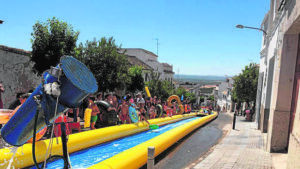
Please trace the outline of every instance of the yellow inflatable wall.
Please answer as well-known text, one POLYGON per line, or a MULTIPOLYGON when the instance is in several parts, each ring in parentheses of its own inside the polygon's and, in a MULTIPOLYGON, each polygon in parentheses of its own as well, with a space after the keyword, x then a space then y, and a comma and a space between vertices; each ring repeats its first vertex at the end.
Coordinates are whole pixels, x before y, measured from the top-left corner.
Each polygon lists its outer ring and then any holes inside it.
MULTIPOLYGON (((109 127, 93 130, 83 132, 69 135, 68 145, 68 149, 69 153, 71 153, 112 140, 116 139, 137 133, 143 131, 148 130, 149 128, 146 122, 139 122, 134 124, 127 124, 109 127)), ((32 158, 32 146, 31 142, 19 147, 13 161, 12 165, 16 168, 21 168, 30 166, 34 165, 32 158)), ((168 117, 149 120, 150 123, 153 124, 162 125, 175 122, 184 119, 189 118, 196 115, 194 112, 193 114, 177 115, 172 117, 168 117)), ((49 144, 49 139, 36 142, 36 152, 37 162, 41 162, 44 161, 47 148, 49 144)), ((8 162, 12 158, 11 148, 4 148, 0 150, 0 168, 7 168, 8 162)), ((62 155, 62 147, 60 137, 57 145, 56 140, 54 137, 53 142, 52 151, 52 155, 62 155)))
POLYGON ((152 139, 137 146, 116 155, 108 159, 88 168, 91 169, 122 169, 127 168, 134 169, 142 167, 147 161, 147 151, 149 146, 155 146, 155 157, 161 153, 176 142, 197 128, 210 121, 217 117, 217 113, 214 114, 192 121, 181 126, 171 130, 152 139))

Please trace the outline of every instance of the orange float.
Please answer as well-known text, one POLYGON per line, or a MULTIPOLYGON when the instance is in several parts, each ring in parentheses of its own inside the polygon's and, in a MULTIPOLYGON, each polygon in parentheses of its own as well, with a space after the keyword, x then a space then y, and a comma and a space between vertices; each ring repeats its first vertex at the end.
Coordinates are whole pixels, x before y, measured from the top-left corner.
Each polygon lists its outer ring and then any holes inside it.
POLYGON ((6 124, 9 120, 12 115, 13 110, 7 109, 0 109, 0 124, 6 124))
POLYGON ((182 104, 181 103, 180 99, 177 95, 174 95, 170 96, 167 100, 168 106, 171 107, 172 105, 171 101, 174 100, 176 100, 178 104, 179 112, 176 113, 178 114, 182 114, 184 112, 184 108, 182 104))

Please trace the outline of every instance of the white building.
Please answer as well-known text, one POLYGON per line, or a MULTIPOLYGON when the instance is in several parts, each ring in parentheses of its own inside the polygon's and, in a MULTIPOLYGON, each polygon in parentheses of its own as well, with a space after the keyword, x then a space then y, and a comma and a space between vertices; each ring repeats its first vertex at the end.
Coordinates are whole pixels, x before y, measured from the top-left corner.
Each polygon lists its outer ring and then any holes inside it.
POLYGON ((221 108, 225 108, 225 111, 230 111, 232 104, 231 98, 231 94, 234 82, 232 78, 227 78, 225 82, 221 82, 218 86, 218 90, 217 103, 221 108))
POLYGON ((173 67, 174 66, 167 64, 169 63, 160 63, 158 60, 158 56, 155 54, 151 52, 144 49, 138 48, 123 48, 121 52, 124 52, 125 50, 125 54, 130 56, 134 56, 143 62, 151 67, 155 73, 159 73, 160 75, 160 79, 163 80, 173 81, 174 76, 173 67))

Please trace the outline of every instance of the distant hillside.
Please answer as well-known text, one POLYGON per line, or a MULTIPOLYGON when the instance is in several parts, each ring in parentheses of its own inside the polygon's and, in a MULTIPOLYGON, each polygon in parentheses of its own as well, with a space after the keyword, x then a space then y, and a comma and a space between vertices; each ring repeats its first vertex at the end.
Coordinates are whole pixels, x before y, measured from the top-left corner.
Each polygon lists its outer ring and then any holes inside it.
POLYGON ((189 75, 175 74, 174 77, 176 81, 183 82, 191 82, 205 84, 214 84, 218 82, 225 81, 227 77, 223 76, 214 76, 204 75, 206 76, 202 75, 189 75))

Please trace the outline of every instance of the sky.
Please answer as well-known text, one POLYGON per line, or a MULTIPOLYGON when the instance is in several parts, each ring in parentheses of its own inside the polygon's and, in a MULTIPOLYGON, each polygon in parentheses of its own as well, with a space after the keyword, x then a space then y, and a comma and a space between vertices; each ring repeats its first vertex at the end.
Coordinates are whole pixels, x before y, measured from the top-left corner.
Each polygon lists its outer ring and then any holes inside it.
POLYGON ((103 37, 114 37, 116 43, 124 48, 142 48, 157 54, 157 38, 158 40, 158 61, 162 62, 166 62, 173 65, 173 70, 176 74, 232 76, 239 74, 243 68, 251 62, 259 63, 262 38, 263 32, 250 29, 238 29, 234 26, 238 24, 255 27, 260 27, 262 21, 269 8, 269 0, 150 0, 87 0, 83 1, 75 0, 28 0, 24 1, 18 0, 13 0, 9 1, 1 1, 0 20, 5 21, 0 27, 0 45, 12 47, 31 51, 31 34, 33 31, 33 26, 37 21, 46 22, 48 18, 55 17, 72 25, 75 31, 80 31, 78 43, 103 37))

